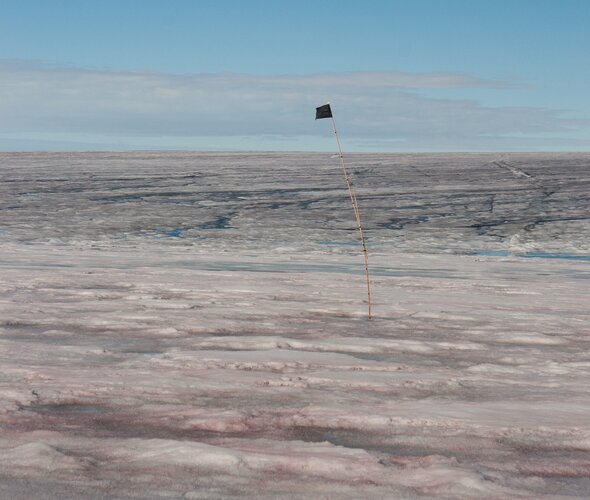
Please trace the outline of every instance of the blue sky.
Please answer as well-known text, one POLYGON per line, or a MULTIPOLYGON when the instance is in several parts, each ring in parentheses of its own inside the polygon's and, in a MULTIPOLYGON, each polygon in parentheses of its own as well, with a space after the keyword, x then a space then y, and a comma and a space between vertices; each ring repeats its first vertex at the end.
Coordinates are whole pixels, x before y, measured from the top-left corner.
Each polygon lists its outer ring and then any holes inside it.
POLYGON ((0 149, 129 149, 332 150, 334 146, 328 121, 313 121, 313 107, 331 101, 345 148, 350 151, 590 151, 590 65, 587 53, 590 42, 590 0, 292 0, 142 0, 0 0, 0 149))

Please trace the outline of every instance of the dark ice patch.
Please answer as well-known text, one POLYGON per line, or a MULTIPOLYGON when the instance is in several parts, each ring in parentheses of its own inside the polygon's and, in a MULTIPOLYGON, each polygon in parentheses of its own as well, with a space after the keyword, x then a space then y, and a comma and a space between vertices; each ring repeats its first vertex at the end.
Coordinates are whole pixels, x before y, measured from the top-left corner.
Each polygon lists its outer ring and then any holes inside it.
POLYGON ((201 229, 224 229, 231 228, 231 216, 220 216, 213 220, 205 223, 200 226, 201 229))

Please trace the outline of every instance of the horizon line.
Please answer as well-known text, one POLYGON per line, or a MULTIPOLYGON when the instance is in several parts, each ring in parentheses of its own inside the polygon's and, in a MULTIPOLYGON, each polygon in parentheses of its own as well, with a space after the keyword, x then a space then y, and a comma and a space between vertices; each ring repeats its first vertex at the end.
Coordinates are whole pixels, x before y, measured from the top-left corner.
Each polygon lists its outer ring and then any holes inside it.
MULTIPOLYGON (((0 154, 17 154, 40 153, 56 154, 73 153, 117 153, 121 154, 148 153, 187 153, 210 154, 223 153, 250 154, 259 154, 263 153, 274 154, 327 154, 338 155, 339 152, 323 150, 271 150, 209 149, 102 149, 74 149, 52 150, 35 149, 27 150, 6 150, 0 149, 0 154)), ((363 155, 386 154, 498 154, 590 154, 590 150, 542 150, 538 151, 530 150, 525 151, 497 150, 461 150, 447 151, 449 150, 415 151, 410 150, 404 151, 357 151, 349 150, 344 152, 344 155, 350 154, 363 155)))

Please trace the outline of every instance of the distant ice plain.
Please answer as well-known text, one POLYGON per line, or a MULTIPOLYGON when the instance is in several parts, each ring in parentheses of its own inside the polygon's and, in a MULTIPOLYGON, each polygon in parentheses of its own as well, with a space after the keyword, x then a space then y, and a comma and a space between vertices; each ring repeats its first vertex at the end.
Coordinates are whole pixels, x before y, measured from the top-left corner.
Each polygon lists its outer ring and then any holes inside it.
POLYGON ((352 213, 337 159, 328 154, 154 153, 1 153, 0 163, 0 498, 399 498, 586 498, 590 489, 590 317, 588 286, 590 275, 590 154, 378 154, 346 155, 368 236, 375 319, 367 322, 363 268, 352 213))

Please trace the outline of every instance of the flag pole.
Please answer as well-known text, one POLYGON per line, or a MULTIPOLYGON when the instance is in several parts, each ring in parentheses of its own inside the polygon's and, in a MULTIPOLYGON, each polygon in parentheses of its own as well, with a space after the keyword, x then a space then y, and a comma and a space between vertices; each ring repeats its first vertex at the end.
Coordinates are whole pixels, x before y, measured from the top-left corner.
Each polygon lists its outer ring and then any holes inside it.
MULTIPOLYGON (((365 275, 367 288, 368 306, 368 319, 372 319, 372 312, 371 291, 369 275, 368 255, 361 218, 356 195, 349 178, 345 163, 341 145, 338 134, 335 121, 329 103, 325 106, 328 106, 326 115, 320 117, 330 117, 332 122, 333 129, 337 144, 339 153, 339 157, 344 177, 355 216, 357 227, 359 231, 365 267, 365 275)), ((316 120, 318 117, 316 112, 316 114, 316 120)))

